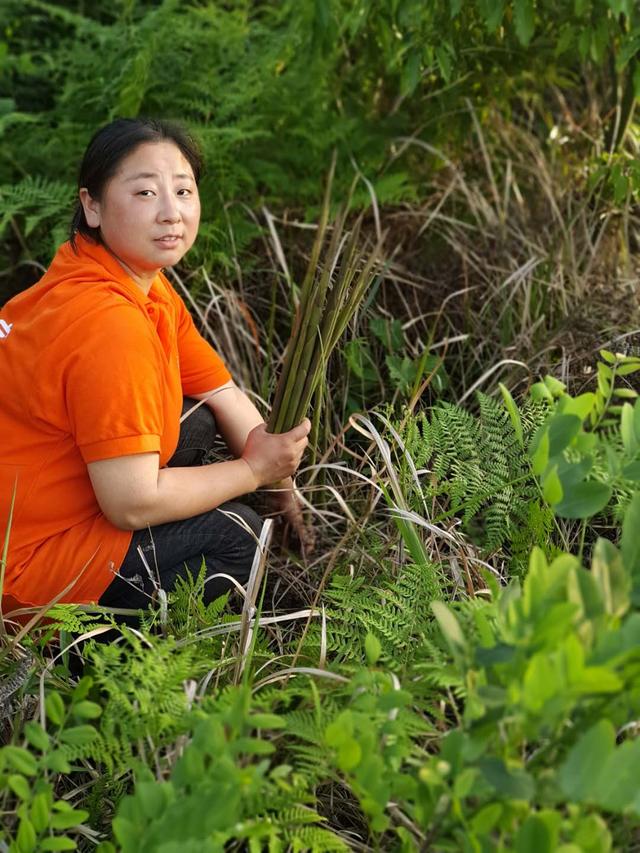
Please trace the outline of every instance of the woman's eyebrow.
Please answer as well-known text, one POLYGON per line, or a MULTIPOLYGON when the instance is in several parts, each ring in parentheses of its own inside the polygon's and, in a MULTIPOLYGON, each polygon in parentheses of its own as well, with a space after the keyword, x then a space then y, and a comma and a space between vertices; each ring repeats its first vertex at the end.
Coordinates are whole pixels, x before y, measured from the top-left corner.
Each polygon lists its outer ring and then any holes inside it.
MULTIPOLYGON (((158 178, 158 173, 150 172, 140 172, 125 179, 125 183, 126 182, 142 179, 158 178)), ((173 175, 174 179, 186 180, 193 180, 193 177, 187 173, 177 173, 173 175)))

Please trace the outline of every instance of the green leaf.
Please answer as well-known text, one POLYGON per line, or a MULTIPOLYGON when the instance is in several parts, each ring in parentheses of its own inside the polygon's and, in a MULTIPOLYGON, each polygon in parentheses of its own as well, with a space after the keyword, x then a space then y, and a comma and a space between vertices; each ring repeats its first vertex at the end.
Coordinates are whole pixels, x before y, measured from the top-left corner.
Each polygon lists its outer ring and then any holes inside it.
POLYGON ((611 497, 611 488, 605 484, 594 481, 586 481, 573 486, 570 493, 565 495, 562 501, 553 508, 558 516, 566 518, 580 519, 592 517, 602 510, 608 503, 611 497))
POLYGON ((439 601, 435 601, 431 603, 431 608, 442 632, 454 653, 462 649, 466 649, 467 644, 457 618, 447 605, 439 601))
POLYGON ((349 738, 342 743, 338 749, 337 759, 338 765, 343 771, 349 771, 355 769, 360 763, 362 759, 362 749, 359 743, 354 738, 349 738))
MULTIPOLYGON (((67 836, 56 836, 43 839, 39 842, 41 851, 62 851, 77 850, 77 844, 74 840, 67 836)), ((100 845, 96 850, 96 853, 100 849, 100 845)), ((112 848, 115 852, 115 848, 112 848)))
POLYGON ((640 462, 633 462, 626 465, 623 469, 622 474, 624 478, 633 481, 640 481, 640 462))
POLYGON ((368 665, 370 666, 375 666, 381 655, 382 651, 380 642, 376 636, 370 632, 366 634, 365 643, 365 653, 368 665))
POLYGON ((514 0, 513 6, 515 27, 519 42, 526 47, 530 42, 535 30, 535 20, 533 10, 533 4, 532 0, 514 0))
POLYGON ((369 322, 369 327, 374 335, 382 344, 389 353, 393 353, 402 349, 404 345, 404 335, 401 322, 396 318, 390 321, 388 318, 381 316, 373 316, 369 322))
POLYGON ((631 582, 631 576, 625 569, 620 551, 609 541, 599 537, 594 547, 591 571, 591 575, 599 587, 605 610, 612 615, 621 616, 625 614, 630 606, 631 582))
POLYGON ((620 426, 621 437, 625 451, 630 455, 634 455, 638 447, 638 441, 636 437, 634 423, 634 411, 632 406, 628 403, 624 403, 622 407, 620 426))
POLYGON ((530 800, 534 793, 534 781, 523 769, 508 770, 503 761, 496 757, 485 757, 478 762, 478 766, 485 778, 496 791, 506 797, 518 800, 530 800))
POLYGON ((402 71, 400 86, 400 93, 404 96, 409 96, 414 92, 420 80, 421 64, 421 56, 420 51, 414 49, 410 52, 402 71))
POLYGON ((80 725, 64 729, 59 735, 59 739, 64 743, 75 746, 84 746, 90 743, 97 737, 98 733, 94 726, 88 725, 80 725))
POLYGON ((581 429, 581 419, 575 415, 568 415, 560 414, 552 416, 548 423, 547 427, 549 435, 549 456, 552 458, 566 449, 581 429))
POLYGON ((517 833, 515 840, 515 849, 516 853, 555 853, 557 849, 556 844, 556 834, 554 834, 551 827, 538 815, 530 815, 521 826, 517 833))
POLYGON ((282 729, 286 727, 286 722, 282 717, 275 714, 265 713, 259 713, 250 715, 249 722, 254 728, 265 729, 282 729))
POLYGON ((616 374, 619 376, 625 376, 630 375, 640 370, 640 362, 636 361, 636 362, 619 365, 616 369, 616 374))
POLYGON ((505 3, 504 0, 478 0, 478 6, 480 13, 488 32, 492 33, 499 27, 503 20, 505 3))
POLYGON ((520 447, 524 448, 524 442, 522 422, 519 410, 510 392, 503 383, 499 383, 499 387, 502 394, 505 405, 509 414, 514 431, 520 447))
POLYGON ((46 792, 41 792, 34 796, 30 809, 30 817, 35 829, 39 833, 43 832, 48 827, 50 812, 50 794, 46 792))
POLYGON ((32 824, 28 818, 23 817, 20 822, 16 839, 19 853, 31 853, 36 850, 37 838, 35 830, 32 824))
POLYGON ((70 763, 63 752, 59 750, 56 750, 44 756, 42 760, 44 766, 58 773, 70 773, 71 771, 70 763))
POLYGON ((230 748, 233 754, 260 755, 267 755, 272 754, 275 750, 274 744, 267 740, 263 740, 258 738, 240 737, 230 743, 230 748))
POLYGON ((633 577, 640 578, 640 493, 636 492, 633 496, 626 510, 623 522, 620 544, 625 570, 633 577))
POLYGON ((14 774, 8 777, 8 784, 11 789, 21 800, 28 801, 31 797, 31 789, 28 781, 22 774, 14 774))
POLYGON ((154 820, 160 817, 166 805, 166 799, 164 790, 161 784, 153 780, 148 782, 141 782, 136 785, 135 792, 135 799, 141 810, 143 815, 150 820, 154 820))
POLYGON ((562 407, 560 410, 563 414, 572 414, 578 416, 582 422, 587 418, 593 409, 596 401, 596 395, 590 392, 588 392, 573 398, 567 396, 561 399, 562 407))
POLYGON ((544 379, 544 384, 554 398, 559 397, 564 393, 566 389, 566 385, 551 375, 547 375, 544 379))
POLYGON ((553 506, 561 502, 563 497, 563 489, 561 481, 558 475, 558 466, 553 466, 545 475, 542 482, 543 488, 543 496, 546 502, 553 506))
POLYGON ((583 802, 590 799, 593 792, 597 790, 599 778, 606 761, 613 751, 615 742, 615 729, 609 720, 601 720, 589 729, 578 741, 570 751, 558 774, 558 779, 561 789, 570 801, 577 802, 583 802))
POLYGON ((32 721, 28 721, 25 725, 23 730, 26 738, 33 747, 43 752, 47 750, 50 744, 49 736, 39 723, 32 721))
POLYGON ((65 709, 63 700, 59 693, 55 692, 50 692, 45 699, 45 708, 47 716, 55 725, 61 725, 63 721, 65 709))
POLYGON ((63 830, 77 826, 87 819, 89 812, 83 809, 72 809, 66 811, 62 811, 52 815, 50 819, 50 825, 52 829, 63 830))
POLYGON ((473 831, 481 835, 486 835, 495 827, 503 813, 503 808, 502 804, 497 802, 488 804, 482 808, 475 814, 471 820, 471 826, 473 831))
POLYGON ((16 771, 27 776, 32 776, 36 774, 38 768, 38 764, 35 757, 27 750, 23 748, 9 745, 2 748, 0 752, 2 756, 16 771))
POLYGON ((547 466, 549 458, 549 446, 550 448, 549 434, 546 428, 542 427, 535 435, 530 452, 532 463, 532 468, 534 475, 539 476, 544 472, 547 466))
POLYGON ((74 716, 80 719, 95 719, 102 714, 102 708, 96 703, 89 701, 81 701, 75 704, 74 704, 72 709, 74 716))

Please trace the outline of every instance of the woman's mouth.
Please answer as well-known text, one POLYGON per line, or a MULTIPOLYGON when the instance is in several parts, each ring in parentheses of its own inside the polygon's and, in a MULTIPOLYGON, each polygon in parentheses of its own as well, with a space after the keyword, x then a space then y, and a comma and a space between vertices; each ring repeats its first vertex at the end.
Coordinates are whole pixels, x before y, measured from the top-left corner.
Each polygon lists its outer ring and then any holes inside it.
POLYGON ((162 237, 154 239, 160 246, 167 248, 174 248, 178 243, 181 239, 181 235, 165 235, 162 237))

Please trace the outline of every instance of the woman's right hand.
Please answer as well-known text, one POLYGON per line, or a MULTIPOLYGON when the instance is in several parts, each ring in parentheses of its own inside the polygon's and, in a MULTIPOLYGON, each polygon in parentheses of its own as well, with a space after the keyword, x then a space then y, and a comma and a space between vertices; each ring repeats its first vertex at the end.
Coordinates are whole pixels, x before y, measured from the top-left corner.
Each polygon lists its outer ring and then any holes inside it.
POLYGON ((312 425, 306 417, 300 424, 288 432, 280 434, 267 433, 265 424, 257 425, 249 434, 241 458, 248 464, 252 471, 258 488, 277 482, 293 475, 300 463, 304 451, 308 444, 308 435, 312 425))

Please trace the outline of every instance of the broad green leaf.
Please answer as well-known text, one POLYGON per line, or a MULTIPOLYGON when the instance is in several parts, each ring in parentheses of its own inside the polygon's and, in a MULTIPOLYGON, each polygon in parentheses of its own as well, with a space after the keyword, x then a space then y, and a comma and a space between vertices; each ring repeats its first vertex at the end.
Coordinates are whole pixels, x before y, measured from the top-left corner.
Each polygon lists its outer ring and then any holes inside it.
POLYGON ((102 708, 96 703, 89 701, 80 701, 73 705, 72 709, 74 716, 75 716, 81 719, 95 719, 102 714, 102 708))
POLYGON ((474 832, 482 835, 490 832, 497 823, 502 815, 503 807, 501 803, 494 802, 483 807, 475 814, 471 820, 471 826, 474 832))
POLYGON ((135 788, 135 799, 143 815, 150 820, 160 817, 166 805, 166 797, 162 786, 154 780, 147 782, 139 782, 135 788))
POLYGON ((0 749, 0 754, 5 761, 18 772, 27 776, 32 776, 36 774, 38 767, 36 759, 28 750, 16 746, 8 745, 0 749))
POLYGON ((230 751, 235 755, 271 755, 275 750, 275 746, 271 741, 258 738, 246 737, 238 737, 229 744, 230 751))
POLYGON ((521 826, 517 833, 515 840, 515 849, 516 853, 555 853, 556 849, 556 839, 557 833, 554 833, 551 827, 538 815, 530 815, 521 826))
POLYGON ((545 704, 565 687, 564 681, 560 676, 558 669, 549 659, 549 655, 545 652, 534 655, 529 662, 525 672, 523 683, 523 703, 525 707, 535 712, 541 711, 545 704))
POLYGON ((65 709, 63 700, 59 693, 55 692, 51 692, 46 697, 45 702, 45 706, 47 717, 56 725, 61 725, 63 721, 65 709))
POLYGON ((63 811, 52 815, 50 819, 50 826, 54 829, 63 830, 71 828, 79 825, 85 821, 89 815, 89 812, 83 809, 71 809, 68 811, 63 811))
POLYGON ((562 484, 558 475, 558 466, 553 466, 545 475, 542 482, 543 490, 543 496, 546 502, 553 506, 561 502, 564 494, 562 484))
POLYGON ((504 10, 505 4, 504 0, 478 0, 478 6, 480 14, 484 21, 486 27, 489 32, 493 32, 501 25, 504 15, 504 10))
POLYGON ((616 369, 616 374, 619 376, 625 376, 630 375, 640 370, 640 360, 620 365, 616 369))
POLYGON ((369 328, 375 336, 382 344, 388 352, 392 353, 401 350, 404 345, 404 335, 401 322, 396 317, 392 320, 382 316, 373 316, 369 322, 369 328))
POLYGON ((634 423, 634 412, 632 406, 628 403, 624 403, 622 407, 620 426, 621 437, 625 451, 630 455, 634 455, 638 448, 638 441, 636 437, 634 423))
POLYGON ((613 751, 615 742, 615 729, 609 720, 601 720, 582 735, 570 751, 558 774, 558 779, 561 789, 570 801, 581 802, 589 800, 598 789, 599 779, 606 761, 613 751))
POLYGON ((32 721, 28 721, 24 727, 24 733, 29 743, 37 749, 43 752, 48 749, 50 742, 49 736, 39 723, 32 721))
POLYGON ((498 793, 511 799, 530 801, 534 793, 535 787, 532 777, 522 769, 509 770, 501 759, 493 756, 481 759, 478 763, 478 767, 486 779, 498 793))
POLYGON ((552 403, 553 399, 553 396, 547 386, 543 382, 533 383, 530 389, 530 395, 533 400, 546 400, 552 403))
POLYGON ((43 792, 34 795, 30 808, 30 818, 35 828, 36 832, 40 833, 44 831, 48 825, 50 813, 50 794, 43 792))
POLYGON ((640 481, 640 462, 634 462, 625 466, 622 472, 623 478, 633 481, 640 481))
POLYGON ((584 571, 581 567, 569 573, 567 589, 569 600, 578 604, 583 618, 591 620, 601 616, 605 611, 601 590, 593 572, 584 571))
POLYGON ((22 774, 11 774, 8 779, 8 784, 11 790, 22 800, 28 801, 31 797, 31 789, 28 781, 22 774))
POLYGON ((337 758, 338 766, 344 771, 349 771, 354 769, 360 764, 362 757, 362 749, 358 741, 353 738, 348 738, 338 748, 337 758))
MULTIPOLYGON (((67 836, 56 836, 43 839, 39 842, 41 852, 42 851, 68 851, 77 849, 77 843, 71 838, 67 836)), ((100 850, 101 845, 96 849, 96 853, 100 850)), ((112 849, 115 853, 115 849, 113 846, 112 849)))
POLYGON ((438 601, 431 602, 431 609, 435 616, 441 630, 450 646, 454 652, 465 649, 467 645, 460 625, 456 617, 449 607, 442 602, 438 601))
POLYGON ((568 447, 580 430, 581 426, 581 419, 575 415, 567 415, 562 414, 552 416, 547 425, 549 437, 549 457, 552 458, 560 453, 568 447))
POLYGON ((533 472, 536 476, 540 476, 545 470, 547 466, 549 458, 549 448, 550 444, 548 431, 544 426, 535 434, 530 452, 532 463, 532 468, 533 472))
POLYGON ((587 392, 575 398, 565 397, 561 398, 562 407, 558 409, 564 414, 572 414, 578 416, 583 421, 587 418, 593 409, 596 399, 596 395, 590 392, 587 392))
POLYGON ((608 503, 611 497, 611 488, 605 484, 594 481, 586 481, 573 486, 570 493, 566 494, 561 502, 553 508, 559 517, 580 519, 592 517, 602 510, 608 503))
POLYGON ((547 375, 544 379, 544 383, 548 390, 549 390, 553 397, 558 397, 564 393, 566 389, 566 385, 562 382, 551 375, 547 375))
POLYGON ((640 493, 636 492, 633 496, 625 513, 622 529, 620 544, 625 570, 630 573, 631 577, 640 578, 640 493))
POLYGON ((370 632, 366 634, 365 643, 365 653, 368 665, 370 666, 374 666, 381 656, 382 650, 380 642, 376 636, 370 632))
POLYGON ((36 850, 37 838, 35 830, 29 818, 23 817, 20 822, 16 839, 17 843, 17 850, 21 853, 31 853, 36 850))
POLYGON ((286 727, 286 722, 282 717, 275 714, 265 713, 257 713, 250 716, 248 721, 253 728, 268 729, 282 729, 286 727))
POLYGON ((631 582, 631 576, 625 569, 621 552, 608 540, 599 537, 594 548, 592 560, 591 575, 598 585, 606 612, 616 616, 623 616, 630 606, 631 582))
POLYGON ((612 840, 606 824, 602 817, 596 814, 590 814, 581 818, 576 825, 575 831, 574 840, 580 853, 609 853, 612 849, 612 840))
POLYGON ((353 717, 349 711, 344 711, 333 721, 325 728, 325 739, 328 746, 333 747, 339 747, 347 739, 351 737, 354 728, 353 717))
POLYGON ((414 92, 420 80, 421 64, 421 56, 419 50, 412 50, 409 54, 402 71, 400 86, 400 93, 404 96, 409 96, 414 92))
POLYGON ((59 738, 64 743, 76 746, 84 746, 91 742, 97 737, 98 733, 94 727, 89 725, 80 725, 68 728, 60 732, 59 738))

